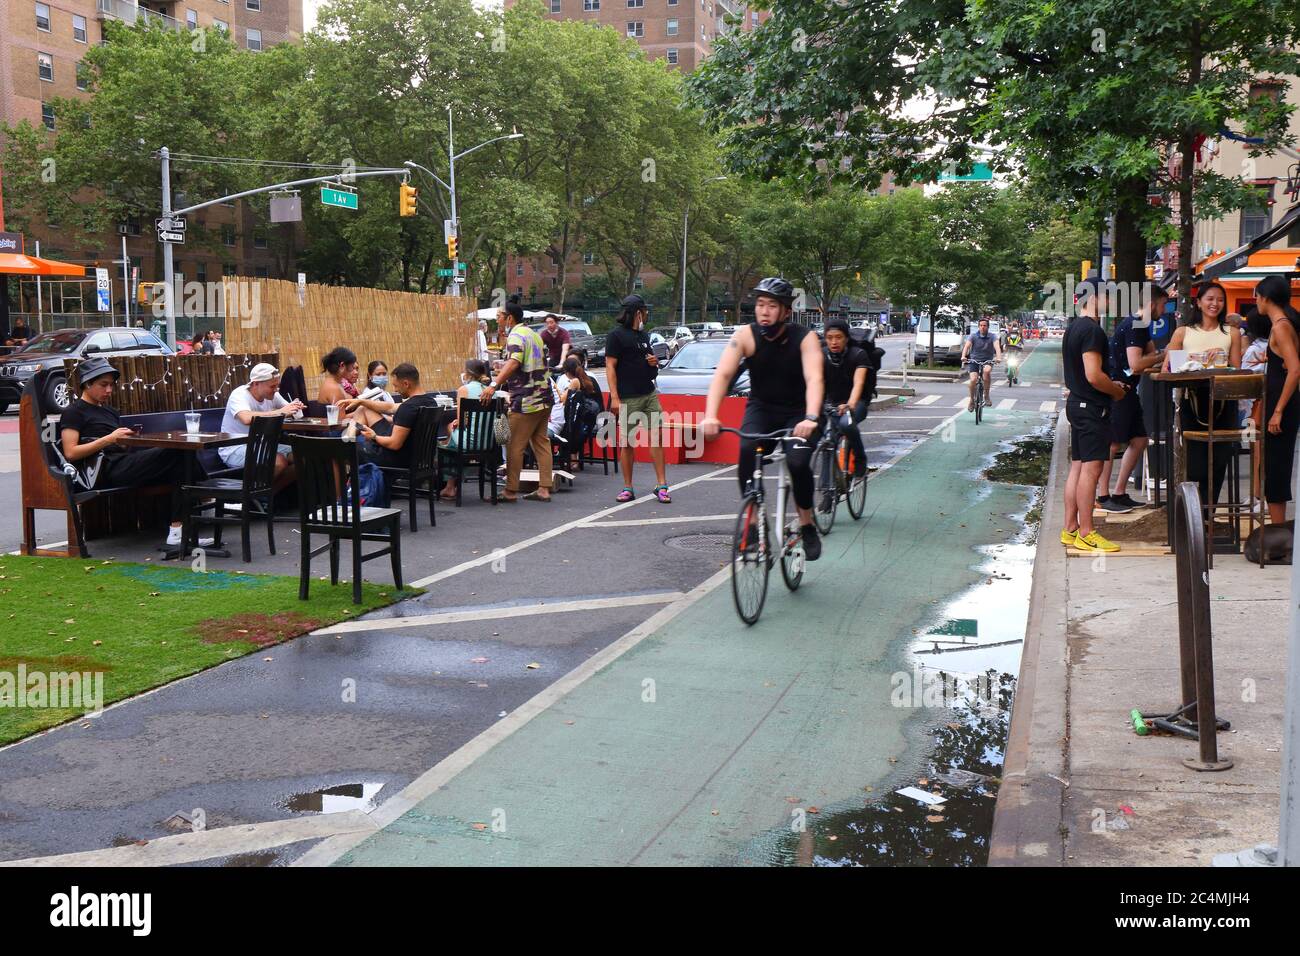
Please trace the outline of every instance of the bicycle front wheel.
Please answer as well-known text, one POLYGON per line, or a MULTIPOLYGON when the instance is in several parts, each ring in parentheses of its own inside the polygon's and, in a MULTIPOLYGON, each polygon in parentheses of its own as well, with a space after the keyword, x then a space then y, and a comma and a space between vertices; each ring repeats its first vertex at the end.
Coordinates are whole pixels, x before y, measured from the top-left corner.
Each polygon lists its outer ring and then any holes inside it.
POLYGON ((844 463, 844 475, 848 485, 846 500, 849 512, 854 520, 860 519, 864 512, 868 481, 866 460, 857 461, 857 455, 850 446, 847 437, 840 437, 837 459, 844 463), (861 477, 855 477, 858 470, 862 472, 861 477))
POLYGON ((976 386, 975 411, 975 422, 977 425, 981 423, 985 396, 982 381, 976 386))
POLYGON ((731 580, 734 600, 738 615, 748 625, 753 625, 759 618, 765 601, 770 567, 768 556, 772 543, 766 529, 766 515, 761 503, 756 497, 747 497, 741 505, 733 539, 731 580))
POLYGON ((820 534, 825 535, 830 532, 834 523, 839 494, 834 449, 828 442, 819 442, 814 451, 811 464, 814 481, 813 516, 815 525, 820 534))

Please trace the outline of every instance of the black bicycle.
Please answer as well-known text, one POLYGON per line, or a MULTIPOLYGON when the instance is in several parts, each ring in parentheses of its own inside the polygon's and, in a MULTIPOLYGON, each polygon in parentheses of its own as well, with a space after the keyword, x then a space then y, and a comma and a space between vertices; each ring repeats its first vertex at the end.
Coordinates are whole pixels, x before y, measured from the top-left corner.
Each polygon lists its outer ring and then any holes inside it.
POLYGON ((736 524, 732 552, 732 591, 738 615, 748 625, 753 625, 760 616, 766 598, 768 577, 772 565, 779 557, 784 582, 791 591, 797 590, 803 577, 806 561, 797 513, 789 509, 790 484, 787 467, 780 467, 787 461, 783 443, 793 433, 790 428, 766 434, 748 434, 724 426, 721 430, 753 441, 773 441, 773 450, 758 446, 754 475, 742 501, 736 524), (779 467, 776 497, 775 526, 769 519, 763 480, 763 466, 768 459, 779 467), (781 530, 780 536, 774 536, 773 527, 781 530), (792 523, 788 519, 790 514, 795 516, 792 523))
POLYGON ((824 429, 812 456, 811 465, 815 483, 813 512, 815 525, 822 535, 828 534, 832 529, 840 499, 846 500, 850 513, 854 520, 860 519, 864 512, 867 489, 867 464, 864 460, 859 468, 856 455, 845 429, 855 426, 851 422, 847 425, 841 424, 836 405, 826 404, 823 414, 829 426, 824 429), (860 477, 855 475, 859 469, 862 473, 860 477))
POLYGON ((971 364, 977 371, 977 379, 975 391, 974 406, 975 423, 979 424, 982 420, 982 412, 987 403, 985 397, 984 372, 986 368, 991 368, 995 363, 990 360, 982 362, 972 362, 971 364))

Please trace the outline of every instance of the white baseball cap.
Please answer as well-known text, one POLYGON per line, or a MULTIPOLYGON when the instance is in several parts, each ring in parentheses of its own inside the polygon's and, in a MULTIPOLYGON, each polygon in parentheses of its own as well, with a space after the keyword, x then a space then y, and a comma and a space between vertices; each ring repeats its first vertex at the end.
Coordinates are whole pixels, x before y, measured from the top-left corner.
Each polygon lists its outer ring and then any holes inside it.
POLYGON ((281 376, 275 366, 268 363, 259 363, 252 368, 249 379, 250 383, 254 383, 271 381, 281 376))

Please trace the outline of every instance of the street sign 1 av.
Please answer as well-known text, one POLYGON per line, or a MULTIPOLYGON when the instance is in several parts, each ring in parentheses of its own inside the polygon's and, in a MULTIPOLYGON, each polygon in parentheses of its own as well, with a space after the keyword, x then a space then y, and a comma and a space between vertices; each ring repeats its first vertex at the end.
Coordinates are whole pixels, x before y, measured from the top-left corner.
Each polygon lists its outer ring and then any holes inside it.
POLYGON ((439 268, 437 271, 437 277, 450 278, 453 274, 453 270, 449 268, 439 268))
POLYGON ((348 191, 327 187, 322 187, 320 197, 324 205, 354 210, 358 210, 358 194, 354 191, 348 191))

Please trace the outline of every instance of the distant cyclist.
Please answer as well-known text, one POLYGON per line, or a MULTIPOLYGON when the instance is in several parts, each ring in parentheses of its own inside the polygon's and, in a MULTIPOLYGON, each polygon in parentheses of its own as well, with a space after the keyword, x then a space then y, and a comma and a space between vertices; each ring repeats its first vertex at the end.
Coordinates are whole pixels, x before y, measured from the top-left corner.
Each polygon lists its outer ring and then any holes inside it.
POLYGON ((1008 351, 1014 350, 1020 352, 1023 348, 1023 333, 1018 325, 1013 325, 1007 333, 1006 347, 1008 351))
POLYGON ((825 401, 835 406, 837 417, 849 416, 851 420, 843 429, 853 453, 854 477, 862 477, 866 472, 867 462, 861 434, 857 426, 867 415, 869 403, 868 382, 870 374, 870 362, 866 352, 851 343, 848 323, 840 318, 832 318, 826 324, 824 362, 825 401))
MULTIPOLYGON (((981 363, 1001 361, 1002 351, 997 337, 991 335, 989 330, 990 324, 988 318, 981 318, 978 324, 978 331, 967 336, 962 352, 961 361, 970 374, 968 384, 969 392, 968 411, 974 411, 975 390, 981 363)), ((991 398, 991 367, 983 366, 985 405, 989 405, 991 398)))
MULTIPOLYGON (((732 335, 711 382, 701 430, 706 440, 715 438, 720 431, 719 408, 744 360, 750 375, 750 393, 740 431, 748 433, 766 433, 793 428, 794 438, 787 447, 787 461, 795 504, 798 511, 806 561, 818 560, 822 548, 813 520, 814 481, 810 461, 823 403, 823 355, 816 335, 808 328, 789 323, 795 289, 784 279, 771 277, 761 280, 755 288, 755 324, 740 326, 732 335)), ((744 495, 755 469, 756 441, 741 438, 737 477, 744 495)))

